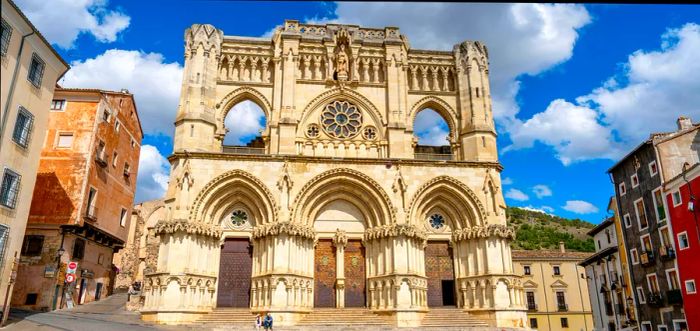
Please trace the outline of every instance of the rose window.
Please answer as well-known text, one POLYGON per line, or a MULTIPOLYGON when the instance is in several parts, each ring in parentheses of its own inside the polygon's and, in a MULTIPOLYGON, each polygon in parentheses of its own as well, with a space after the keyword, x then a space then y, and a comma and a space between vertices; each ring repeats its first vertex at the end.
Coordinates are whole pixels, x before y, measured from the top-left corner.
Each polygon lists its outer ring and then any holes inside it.
POLYGON ((318 137, 319 133, 319 127, 315 124, 310 124, 307 128, 306 133, 309 138, 314 138, 318 137))
POLYGON ((238 227, 245 225, 248 219, 248 216, 246 212, 242 210, 239 209, 234 211, 231 215, 231 221, 233 226, 238 227))
POLYGON ((369 126, 364 129, 362 135, 363 133, 363 137, 368 140, 374 140, 376 137, 376 129, 373 127, 369 126))
POLYGON ((351 138, 355 136, 359 133, 362 122, 362 115, 358 108, 346 101, 335 101, 326 106, 321 115, 321 121, 324 131, 330 136, 336 138, 351 138))
POLYGON ((429 217, 429 222, 432 228, 437 229, 435 230, 443 228, 445 224, 445 220, 443 216, 439 214, 434 214, 429 217))

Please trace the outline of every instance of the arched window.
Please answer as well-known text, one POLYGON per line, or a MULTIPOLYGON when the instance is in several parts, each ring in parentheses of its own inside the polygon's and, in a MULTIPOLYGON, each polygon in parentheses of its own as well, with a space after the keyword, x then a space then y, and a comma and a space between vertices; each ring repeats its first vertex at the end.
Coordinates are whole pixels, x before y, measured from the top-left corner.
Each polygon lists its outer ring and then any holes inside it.
POLYGON ((262 137, 267 121, 264 112, 255 102, 248 100, 244 100, 233 106, 226 116, 224 122, 227 132, 223 141, 223 149, 225 153, 246 154, 265 154, 265 144, 262 137))
POLYGON ((452 160, 451 156, 452 152, 449 140, 450 130, 446 120, 440 114, 434 110, 429 108, 425 108, 418 113, 415 118, 413 127, 414 131, 414 136, 417 138, 418 142, 414 149, 415 157, 419 159, 452 160))

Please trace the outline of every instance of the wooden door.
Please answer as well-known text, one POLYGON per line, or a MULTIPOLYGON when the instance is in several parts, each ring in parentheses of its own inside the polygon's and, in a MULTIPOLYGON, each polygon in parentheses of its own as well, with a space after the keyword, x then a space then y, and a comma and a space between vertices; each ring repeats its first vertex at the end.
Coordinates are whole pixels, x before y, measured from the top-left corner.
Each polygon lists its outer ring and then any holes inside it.
POLYGON ((314 291, 314 307, 336 307, 335 285, 336 279, 336 261, 335 248, 330 239, 322 239, 317 242, 315 250, 314 291))
POLYGON ((249 307, 252 270, 252 248, 248 238, 226 238, 221 251, 217 297, 217 307, 249 307))
MULTIPOLYGON (((454 291, 454 277, 452 252, 448 242, 436 241, 434 242, 429 242, 425 250, 426 275, 428 279, 428 305, 433 307, 437 306, 454 305, 454 293, 451 298, 443 296, 443 280, 451 281, 452 289, 445 288, 446 291, 454 291)), ((444 284, 449 287, 449 281, 444 284)))
POLYGON ((365 262, 365 251, 360 240, 349 240, 345 248, 344 259, 345 291, 345 307, 366 307, 366 285, 365 262))

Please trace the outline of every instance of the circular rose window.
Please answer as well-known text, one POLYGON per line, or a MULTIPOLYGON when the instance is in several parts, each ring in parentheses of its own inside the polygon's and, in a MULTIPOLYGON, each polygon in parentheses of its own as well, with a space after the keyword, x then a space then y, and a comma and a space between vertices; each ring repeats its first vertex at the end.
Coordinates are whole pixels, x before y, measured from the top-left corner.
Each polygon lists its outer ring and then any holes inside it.
POLYGON ((231 214, 231 221, 233 226, 236 227, 240 227, 246 224, 248 217, 247 213, 243 210, 237 209, 231 214))
POLYGON ((324 131, 330 136, 336 138, 351 138, 355 136, 359 133, 362 122, 362 114, 356 106, 346 101, 335 101, 326 106, 321 115, 321 121, 324 131))
POLYGON ((432 228, 436 229, 436 230, 440 229, 444 227, 445 223, 444 217, 441 215, 436 213, 436 214, 431 215, 429 218, 429 222, 432 228))

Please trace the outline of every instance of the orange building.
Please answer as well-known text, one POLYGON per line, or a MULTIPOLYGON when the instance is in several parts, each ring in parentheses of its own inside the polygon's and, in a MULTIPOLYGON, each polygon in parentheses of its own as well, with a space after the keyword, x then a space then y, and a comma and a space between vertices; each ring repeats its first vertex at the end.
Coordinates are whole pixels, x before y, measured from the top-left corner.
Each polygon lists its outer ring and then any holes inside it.
POLYGON ((27 228, 22 247, 17 281, 12 299, 12 306, 30 309, 51 310, 59 306, 65 292, 65 303, 79 304, 99 299, 110 294, 114 276, 112 260, 113 254, 123 247, 128 235, 128 225, 134 198, 141 141, 143 135, 132 94, 125 90, 118 92, 89 89, 57 88, 51 105, 48 128, 42 151, 27 228), (75 281, 64 286, 66 264, 71 260, 78 263, 75 281))

